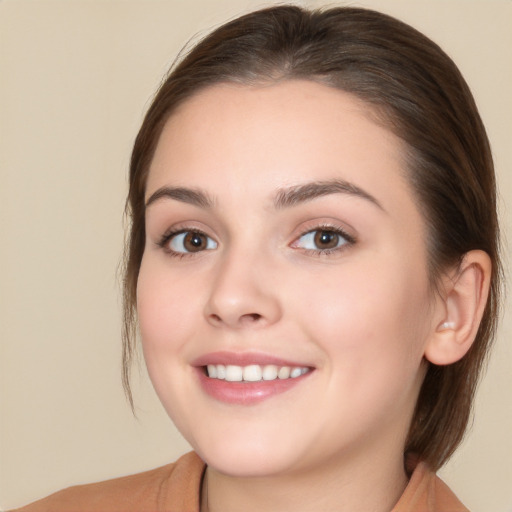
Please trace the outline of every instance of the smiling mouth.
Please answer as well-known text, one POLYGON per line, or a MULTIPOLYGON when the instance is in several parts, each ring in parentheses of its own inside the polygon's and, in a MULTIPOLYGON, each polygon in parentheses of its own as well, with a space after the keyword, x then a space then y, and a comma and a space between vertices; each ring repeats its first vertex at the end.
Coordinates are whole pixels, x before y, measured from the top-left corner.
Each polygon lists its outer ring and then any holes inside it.
POLYGON ((193 361, 199 383, 205 393, 217 401, 230 405, 252 406, 300 386, 301 382, 308 380, 315 371, 315 367, 303 365, 297 362, 287 361, 266 354, 246 353, 218 352, 203 356, 193 361))
POLYGON ((254 364, 245 366, 216 364, 209 364, 204 367, 205 375, 211 379, 224 380, 228 382, 252 382, 269 381, 293 379, 297 378, 310 372, 312 368, 306 367, 280 366, 271 364, 267 365, 258 365, 254 364))

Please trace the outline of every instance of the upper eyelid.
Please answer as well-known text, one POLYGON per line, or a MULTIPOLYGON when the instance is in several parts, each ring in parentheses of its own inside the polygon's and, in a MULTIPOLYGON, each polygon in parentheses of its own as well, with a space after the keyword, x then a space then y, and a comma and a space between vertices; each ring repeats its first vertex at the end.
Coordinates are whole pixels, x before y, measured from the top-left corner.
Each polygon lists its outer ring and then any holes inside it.
POLYGON ((158 238, 162 238, 180 234, 180 233, 191 232, 199 233, 210 238, 216 240, 216 235, 211 232, 213 231, 206 226, 202 228, 196 224, 203 224, 202 222, 190 221, 190 223, 186 221, 184 222, 179 222, 175 223, 171 226, 164 230, 162 235, 158 235, 158 238))
POLYGON ((194 228, 195 229, 189 228, 170 228, 164 232, 156 241, 156 245, 163 248, 167 244, 175 237, 182 234, 186 233, 191 232, 197 233, 207 237, 215 241, 215 239, 200 229, 194 228))
POLYGON ((294 237, 294 242, 303 236, 312 232, 319 231, 331 231, 337 233, 346 238, 348 242, 353 243, 357 243, 357 237, 349 232, 352 231, 338 225, 328 222, 324 223, 320 223, 304 229, 300 231, 298 235, 294 237))

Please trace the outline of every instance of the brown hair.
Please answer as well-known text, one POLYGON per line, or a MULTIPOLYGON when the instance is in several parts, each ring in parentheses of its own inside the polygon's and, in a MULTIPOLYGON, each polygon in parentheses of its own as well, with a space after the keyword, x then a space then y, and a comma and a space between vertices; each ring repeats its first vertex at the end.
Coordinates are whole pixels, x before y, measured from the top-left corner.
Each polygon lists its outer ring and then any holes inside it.
POLYGON ((491 258, 493 269, 490 295, 475 342, 464 358, 455 364, 444 366, 429 365, 419 396, 404 450, 412 452, 436 469, 446 461, 461 441, 468 423, 477 381, 496 328, 501 277, 494 170, 488 139, 469 88, 452 60, 433 42, 411 27, 389 16, 365 9, 343 7, 311 11, 295 6, 279 6, 256 11, 223 25, 201 41, 171 70, 154 98, 135 141, 131 162, 127 211, 131 219, 131 230, 127 241, 124 283, 123 381, 128 398, 133 406, 129 384, 130 364, 134 354, 136 333, 136 285, 145 243, 144 193, 149 167, 164 124, 177 106, 202 89, 223 82, 234 82, 248 85, 294 79, 312 80, 353 94, 369 104, 382 122, 405 142, 408 178, 416 194, 428 227, 429 270, 433 284, 445 268, 458 264, 466 252, 475 249, 484 250, 491 258))

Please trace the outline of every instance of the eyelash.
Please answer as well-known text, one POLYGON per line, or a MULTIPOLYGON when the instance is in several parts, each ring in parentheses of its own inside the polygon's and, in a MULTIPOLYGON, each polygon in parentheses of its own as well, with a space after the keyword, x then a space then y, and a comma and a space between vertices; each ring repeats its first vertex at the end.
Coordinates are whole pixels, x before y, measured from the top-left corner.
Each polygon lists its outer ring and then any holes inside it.
MULTIPOLYGON (((168 247, 168 245, 173 239, 179 235, 187 233, 191 233, 199 235, 212 240, 212 238, 202 231, 196 228, 190 229, 184 228, 182 229, 172 229, 165 232, 157 243, 157 245, 172 257, 180 259, 190 257, 195 255, 197 253, 191 252, 182 252, 173 250, 168 247)), ((203 251, 197 251, 200 252, 205 252, 203 251)))
POLYGON ((316 226, 312 229, 307 229, 298 237, 293 241, 292 246, 297 243, 304 236, 312 233, 321 232, 337 235, 343 239, 344 243, 337 247, 326 249, 308 249, 297 247, 295 248, 304 252, 309 255, 320 257, 329 255, 343 251, 357 242, 356 238, 345 231, 345 230, 338 226, 325 224, 323 225, 316 226))
MULTIPOLYGON (((310 229, 306 230, 294 240, 290 246, 295 249, 300 250, 307 254, 320 257, 343 251, 349 246, 353 245, 357 242, 356 238, 348 234, 345 230, 338 226, 328 225, 320 225, 310 229), (300 239, 309 234, 317 232, 322 232, 332 234, 341 237, 345 242, 337 247, 326 249, 308 249, 297 247, 296 245, 300 239)), ((179 235, 187 233, 191 233, 199 235, 212 240, 212 238, 202 231, 197 229, 176 229, 165 232, 157 243, 157 246, 164 250, 168 254, 172 257, 177 258, 185 258, 194 256, 195 252, 182 252, 173 250, 168 247, 169 242, 174 238, 179 235)), ((198 252, 203 252, 210 249, 206 249, 198 252)))

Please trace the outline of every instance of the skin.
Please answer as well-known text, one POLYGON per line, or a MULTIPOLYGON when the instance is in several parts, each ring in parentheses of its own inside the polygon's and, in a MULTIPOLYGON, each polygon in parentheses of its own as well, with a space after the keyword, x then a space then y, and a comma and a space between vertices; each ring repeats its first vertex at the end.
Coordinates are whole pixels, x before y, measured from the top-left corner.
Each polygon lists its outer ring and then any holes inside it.
POLYGON ((195 205, 178 198, 154 197, 146 212, 147 241, 138 280, 138 311, 145 358, 152 382, 166 410, 190 444, 207 463, 208 510, 310 510, 391 511, 408 481, 403 469, 403 446, 425 369, 424 355, 447 311, 444 302, 433 293, 428 277, 425 225, 405 177, 400 139, 372 120, 367 107, 351 95, 311 82, 290 81, 258 88, 222 84, 200 92, 179 107, 166 124, 150 168, 146 200, 163 187, 183 187, 203 190, 213 205, 195 205), (299 362, 315 370, 290 390, 251 406, 227 404, 208 396, 199 384, 193 360, 218 350, 241 352, 256 351, 299 362), (276 208, 275 200, 280 191, 313 182, 346 181, 372 197, 339 191, 276 208), (209 246, 195 253, 170 253, 184 248, 176 237, 163 247, 159 243, 169 229, 203 231, 209 246), (327 253, 302 235, 318 228, 344 230, 355 243, 340 238, 338 249, 327 253))

